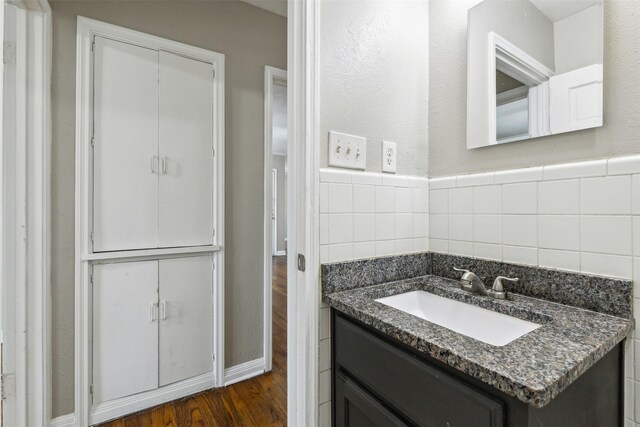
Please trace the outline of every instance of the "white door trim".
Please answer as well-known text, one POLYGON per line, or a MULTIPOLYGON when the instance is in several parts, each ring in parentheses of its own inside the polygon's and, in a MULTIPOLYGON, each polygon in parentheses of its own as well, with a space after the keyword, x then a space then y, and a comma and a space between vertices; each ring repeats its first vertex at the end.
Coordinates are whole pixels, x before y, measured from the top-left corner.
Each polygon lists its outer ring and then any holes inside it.
POLYGON ((2 18, 3 35, 12 46, 2 73, 10 84, 3 87, 2 196, 2 279, 3 373, 5 380, 7 398, 3 404, 3 420, 6 425, 48 425, 51 413, 49 316, 50 202, 50 105, 51 11, 46 0, 29 2, 18 0, 3 4, 2 18))
POLYGON ((276 251, 276 237, 273 225, 272 214, 272 171, 273 167, 272 160, 272 145, 273 89, 276 82, 287 85, 287 71, 269 66, 265 66, 264 95, 264 242, 263 251, 264 257, 263 280, 264 284, 263 329, 263 337, 264 371, 270 371, 272 367, 272 256, 276 251))
MULTIPOLYGON (((96 35, 157 50, 170 52, 212 64, 215 77, 213 81, 214 116, 213 120, 214 136, 214 190, 213 205, 215 234, 213 244, 209 249, 213 254, 214 270, 214 284, 213 299, 214 309, 213 330, 214 338, 213 349, 215 357, 213 381, 209 385, 222 386, 224 381, 224 140, 224 55, 214 52, 83 17, 78 17, 76 59, 76 199, 75 288, 75 419, 80 426, 89 425, 92 414, 90 394, 91 376, 91 307, 90 276, 92 252, 91 237, 92 223, 91 201, 92 163, 92 44, 96 35)), ((160 391, 143 396, 139 395, 139 399, 145 398, 149 406, 162 403, 162 398, 168 396, 160 391)), ((191 391, 189 381, 181 382, 184 393, 191 391)), ((178 248, 174 255, 183 252, 178 248)), ((127 410, 125 405, 120 410, 127 410)))
POLYGON ((317 370, 319 295, 319 193, 319 73, 319 0, 300 1, 290 0, 288 4, 288 71, 289 75, 288 96, 288 174, 287 179, 289 200, 288 207, 288 284, 287 289, 288 407, 288 425, 292 427, 299 426, 314 426, 318 424, 318 374, 317 370), (298 254, 303 254, 306 259, 305 271, 297 270, 298 254))

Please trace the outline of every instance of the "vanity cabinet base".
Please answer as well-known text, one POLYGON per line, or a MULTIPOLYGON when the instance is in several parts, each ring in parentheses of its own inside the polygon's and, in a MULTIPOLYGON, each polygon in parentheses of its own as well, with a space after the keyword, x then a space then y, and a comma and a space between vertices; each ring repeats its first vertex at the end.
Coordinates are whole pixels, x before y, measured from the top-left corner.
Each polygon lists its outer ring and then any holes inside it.
POLYGON ((332 309, 333 347, 333 370, 332 389, 333 425, 339 427, 384 426, 509 427, 513 426, 586 427, 621 426, 623 421, 622 394, 623 375, 621 369, 622 345, 617 346, 547 405, 542 408, 534 408, 515 398, 418 352, 403 344, 347 316, 332 309))

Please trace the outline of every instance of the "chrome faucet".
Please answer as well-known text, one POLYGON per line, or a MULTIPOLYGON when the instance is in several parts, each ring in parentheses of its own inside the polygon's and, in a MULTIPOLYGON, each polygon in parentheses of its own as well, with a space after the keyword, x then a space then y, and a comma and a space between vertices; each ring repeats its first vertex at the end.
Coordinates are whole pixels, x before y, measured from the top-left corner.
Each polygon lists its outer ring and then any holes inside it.
POLYGON ((498 299, 506 299, 506 292, 504 289, 502 281, 504 280, 512 282, 518 282, 519 278, 508 278, 503 276, 499 276, 495 279, 491 289, 487 289, 483 281, 474 273, 468 270, 454 267, 454 271, 463 272, 461 279, 461 289, 470 292, 498 299))

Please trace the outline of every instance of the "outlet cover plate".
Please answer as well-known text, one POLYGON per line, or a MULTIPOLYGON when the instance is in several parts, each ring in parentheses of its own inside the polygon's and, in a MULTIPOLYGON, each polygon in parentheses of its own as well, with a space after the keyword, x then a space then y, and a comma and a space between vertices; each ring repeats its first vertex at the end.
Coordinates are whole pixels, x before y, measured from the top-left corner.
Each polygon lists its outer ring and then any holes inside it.
POLYGON ((359 136, 345 134, 331 131, 329 134, 329 145, 328 162, 330 166, 364 170, 366 169, 366 138, 359 136))
POLYGON ((390 173, 396 173, 397 143, 386 141, 382 141, 382 171, 390 173))

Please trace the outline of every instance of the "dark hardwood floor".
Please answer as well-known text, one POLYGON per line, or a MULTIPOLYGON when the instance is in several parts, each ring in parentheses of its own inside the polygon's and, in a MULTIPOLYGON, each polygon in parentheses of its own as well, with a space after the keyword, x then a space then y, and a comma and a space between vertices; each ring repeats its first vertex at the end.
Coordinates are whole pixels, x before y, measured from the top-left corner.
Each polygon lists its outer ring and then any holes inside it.
POLYGON ((287 371, 287 356, 286 309, 287 305, 286 288, 287 280, 286 257, 273 257, 272 303, 273 307, 273 368, 271 372, 224 388, 210 390, 175 401, 101 425, 105 427, 137 427, 160 426, 165 427, 208 426, 285 426, 287 421, 287 387, 286 383, 287 371))

